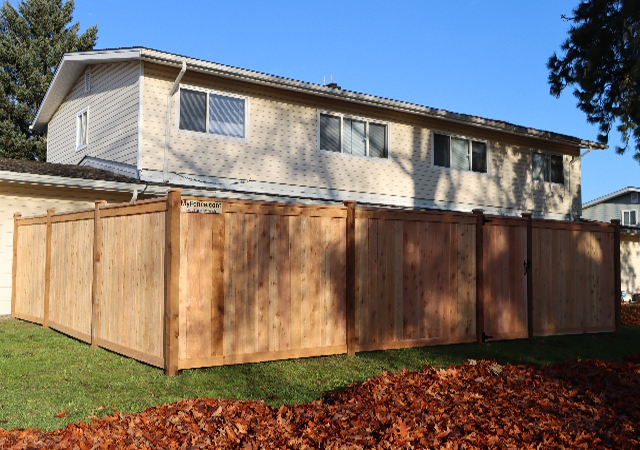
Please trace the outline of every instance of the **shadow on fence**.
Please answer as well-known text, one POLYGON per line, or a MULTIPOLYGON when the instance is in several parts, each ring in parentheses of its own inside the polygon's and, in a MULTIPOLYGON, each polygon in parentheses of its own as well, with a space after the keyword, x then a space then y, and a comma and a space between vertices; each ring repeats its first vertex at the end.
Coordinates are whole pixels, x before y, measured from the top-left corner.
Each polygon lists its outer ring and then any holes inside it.
POLYGON ((286 204, 223 200, 217 215, 181 211, 181 190, 172 190, 166 198, 112 205, 96 202, 96 209, 28 218, 15 217, 12 316, 47 326, 74 337, 165 369, 166 374, 176 374, 180 369, 395 348, 499 339, 523 338, 534 335, 614 331, 619 324, 619 224, 591 224, 484 215, 481 210, 470 213, 362 208, 349 201, 343 206, 286 204))

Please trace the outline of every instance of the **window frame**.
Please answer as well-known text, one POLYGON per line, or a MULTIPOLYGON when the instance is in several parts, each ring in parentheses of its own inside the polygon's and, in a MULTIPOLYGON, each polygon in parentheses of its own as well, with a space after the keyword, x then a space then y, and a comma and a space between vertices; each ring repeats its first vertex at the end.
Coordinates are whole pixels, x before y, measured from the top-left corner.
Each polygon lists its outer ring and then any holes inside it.
POLYGON ((622 226, 633 227, 638 227, 639 222, 638 219, 638 209, 628 209, 626 210, 621 210, 621 224, 622 226), (629 218, 631 212, 635 212, 635 224, 628 224, 628 225, 624 223, 624 213, 629 213, 629 218))
POLYGON ((327 155, 339 155, 343 157, 361 159, 371 161, 391 161, 391 123, 387 121, 377 119, 373 119, 361 116, 328 110, 318 109, 316 117, 316 150, 318 154, 327 155), (359 121, 365 123, 366 144, 365 149, 366 155, 356 155, 344 152, 343 146, 344 122, 345 118, 351 120, 359 121), (325 150, 321 149, 321 114, 340 117, 340 152, 336 152, 329 150, 325 150), (385 141, 385 145, 387 152, 386 157, 373 157, 369 155, 369 123, 386 126, 385 141))
MULTIPOLYGON (((530 154, 530 174, 532 183, 542 184, 541 183, 552 185, 552 186, 563 187, 566 185, 567 176, 566 167, 566 155, 561 153, 552 152, 535 149, 531 149, 530 154), (563 183, 560 183, 552 181, 537 180, 533 179, 533 155, 534 153, 551 156, 562 156, 563 178, 563 183)), ((551 162, 549 158, 549 171, 551 171, 551 162)), ((549 173, 549 179, 551 179, 551 173, 549 173)))
POLYGON ((88 147, 89 139, 89 131, 88 133, 89 125, 89 108, 88 106, 76 113, 75 118, 76 116, 76 147, 75 151, 78 152, 84 150, 88 147), (86 113, 86 139, 84 144, 79 144, 79 135, 78 131, 79 131, 78 127, 81 122, 81 117, 86 113))
MULTIPOLYGON (((431 156, 430 160, 432 169, 439 170, 453 171, 459 173, 470 173, 479 176, 484 176, 489 177, 491 174, 491 150, 490 141, 485 139, 474 138, 466 135, 433 129, 431 131, 429 149, 431 156), (485 144, 486 148, 486 160, 487 168, 486 172, 472 171, 472 161, 470 158, 470 169, 468 170, 457 169, 450 166, 448 167, 435 165, 435 134, 444 135, 450 137, 467 140, 469 143, 469 147, 470 157, 472 157, 473 150, 472 145, 473 141, 485 144)), ((450 144, 449 152, 450 162, 451 160, 451 146, 450 144)))
POLYGON ((250 143, 250 97, 245 95, 228 92, 215 89, 200 87, 181 83, 177 91, 176 99, 175 132, 179 135, 230 141, 245 143, 250 143), (211 133, 209 131, 209 94, 213 94, 228 97, 241 99, 245 101, 244 116, 244 137, 229 136, 211 133), (207 93, 205 103, 206 107, 205 124, 206 130, 203 132, 180 129, 181 90, 183 89, 207 93))

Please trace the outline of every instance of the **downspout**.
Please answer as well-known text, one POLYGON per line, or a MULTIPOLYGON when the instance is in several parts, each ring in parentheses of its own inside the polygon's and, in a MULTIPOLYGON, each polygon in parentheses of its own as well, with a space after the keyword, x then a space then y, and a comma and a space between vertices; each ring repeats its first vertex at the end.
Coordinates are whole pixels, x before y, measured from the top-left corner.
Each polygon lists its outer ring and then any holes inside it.
POLYGON ((588 148, 585 153, 584 153, 577 157, 572 157, 572 159, 569 166, 570 171, 569 175, 570 195, 570 217, 573 222, 574 218, 573 204, 572 185, 572 167, 575 162, 580 160, 589 153, 591 152, 592 148, 588 148))
POLYGON ((178 89, 180 82, 183 76, 186 71, 186 61, 183 61, 181 70, 172 87, 167 97, 167 109, 166 118, 165 139, 164 156, 163 175, 163 179, 164 183, 168 183, 168 160, 170 141, 170 123, 171 115, 172 97, 178 89))

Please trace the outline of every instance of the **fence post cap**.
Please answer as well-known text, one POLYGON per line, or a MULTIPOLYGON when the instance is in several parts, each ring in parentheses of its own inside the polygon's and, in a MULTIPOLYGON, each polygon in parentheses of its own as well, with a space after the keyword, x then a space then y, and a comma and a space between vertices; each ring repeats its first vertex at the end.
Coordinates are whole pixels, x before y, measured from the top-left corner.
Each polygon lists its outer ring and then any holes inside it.
POLYGON ((532 218, 533 216, 533 214, 531 213, 523 213, 520 215, 524 218, 532 218))
POLYGON ((611 219, 611 223, 614 225, 620 225, 620 219, 611 219))
POLYGON ((22 216, 23 215, 19 212, 17 212, 13 214, 14 219, 15 218, 18 218, 22 216))
POLYGON ((182 188, 177 188, 178 187, 174 188, 171 188, 166 192, 170 193, 174 192, 175 193, 180 193, 182 192, 182 188))
POLYGON ((346 200, 342 203, 346 206, 355 206, 356 202, 355 200, 346 200))
POLYGON ((47 208, 47 214, 53 214, 57 211, 53 208, 49 208, 48 210, 47 208))
POLYGON ((105 200, 97 200, 94 202, 96 206, 103 205, 107 204, 107 201, 105 200))
POLYGON ((472 213, 477 214, 484 214, 484 210, 482 209, 474 209, 473 208, 472 213))

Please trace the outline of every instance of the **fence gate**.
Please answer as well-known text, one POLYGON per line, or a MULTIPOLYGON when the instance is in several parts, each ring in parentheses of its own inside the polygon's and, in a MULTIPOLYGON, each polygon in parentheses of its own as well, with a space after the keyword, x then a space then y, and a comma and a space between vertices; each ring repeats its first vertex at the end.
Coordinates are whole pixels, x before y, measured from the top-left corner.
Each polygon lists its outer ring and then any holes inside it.
POLYGON ((527 277, 524 264, 527 259, 527 219, 492 217, 488 216, 483 230, 484 288, 484 328, 487 336, 492 336, 492 340, 523 338, 528 337, 527 324, 527 277))

